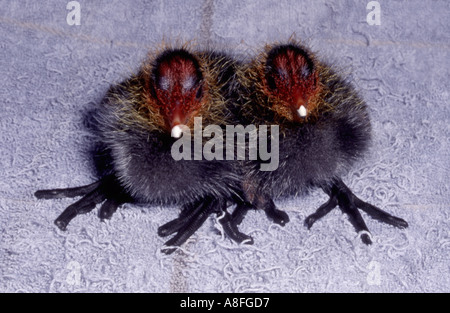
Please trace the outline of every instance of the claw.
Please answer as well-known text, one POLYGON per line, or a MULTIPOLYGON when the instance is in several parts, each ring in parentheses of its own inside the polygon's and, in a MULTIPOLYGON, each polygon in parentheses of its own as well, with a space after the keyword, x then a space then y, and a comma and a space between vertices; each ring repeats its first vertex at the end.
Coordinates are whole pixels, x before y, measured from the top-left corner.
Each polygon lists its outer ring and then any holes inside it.
POLYGON ((367 245, 371 245, 372 244, 371 235, 369 232, 363 231, 361 233, 360 231, 360 236, 363 243, 367 245))

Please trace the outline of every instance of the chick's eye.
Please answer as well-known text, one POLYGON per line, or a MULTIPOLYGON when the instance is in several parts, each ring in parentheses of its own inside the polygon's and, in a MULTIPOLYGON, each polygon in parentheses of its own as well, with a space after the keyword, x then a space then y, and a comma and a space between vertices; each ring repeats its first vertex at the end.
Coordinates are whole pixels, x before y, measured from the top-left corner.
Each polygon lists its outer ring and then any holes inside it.
POLYGON ((199 100, 202 96, 203 95, 202 86, 200 86, 196 94, 196 99, 199 100))
POLYGON ((276 89, 276 83, 274 77, 270 75, 268 75, 266 79, 267 79, 267 83, 269 88, 272 90, 276 89))
POLYGON ((289 86, 291 81, 287 71, 283 69, 277 69, 277 71, 273 73, 266 76, 267 86, 268 84, 269 89, 273 90, 277 89, 284 88, 284 86, 289 86))

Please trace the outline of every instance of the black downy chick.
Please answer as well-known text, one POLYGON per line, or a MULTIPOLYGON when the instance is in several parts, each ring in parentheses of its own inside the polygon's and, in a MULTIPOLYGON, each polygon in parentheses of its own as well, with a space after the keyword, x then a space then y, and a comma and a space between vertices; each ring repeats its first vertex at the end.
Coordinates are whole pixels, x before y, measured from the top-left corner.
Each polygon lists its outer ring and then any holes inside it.
MULTIPOLYGON (((236 201, 239 197, 240 179, 231 168, 232 164, 225 161, 187 160, 174 160, 171 153, 172 144, 179 138, 188 134, 185 127, 193 133, 194 117, 201 117, 203 125, 225 125, 227 93, 231 88, 228 81, 233 74, 232 61, 223 56, 205 52, 191 52, 186 49, 168 49, 150 58, 142 67, 138 74, 118 85, 111 87, 105 99, 98 109, 95 115, 101 143, 105 148, 104 154, 108 155, 107 174, 97 182, 86 186, 64 189, 40 190, 35 193, 36 198, 47 199, 83 196, 80 200, 71 205, 54 221, 61 230, 65 230, 70 221, 77 215, 89 212, 102 202, 99 212, 100 218, 110 218, 122 203, 135 202, 147 204, 181 205, 183 209, 178 218, 160 227, 157 233, 161 236, 166 236, 176 233, 166 244, 165 253, 170 253, 187 240, 204 222, 211 213, 223 213, 227 201, 236 201)), ((231 218, 227 213, 224 220, 224 229, 231 237, 240 235, 235 228, 228 226, 231 218)))
MULTIPOLYGON (((272 199, 284 196, 292 196, 306 191, 313 187, 321 187, 331 198, 313 214, 306 218, 305 223, 308 228, 337 206, 348 215, 352 224, 361 236, 362 241, 367 244, 371 243, 368 229, 358 209, 365 211, 372 218, 399 228, 405 228, 409 225, 402 219, 391 215, 355 196, 342 180, 341 176, 346 173, 351 165, 367 151, 371 136, 371 126, 365 103, 350 84, 343 79, 329 66, 321 62, 306 48, 297 43, 293 42, 287 44, 270 46, 248 66, 241 80, 246 89, 247 99, 241 109, 240 114, 244 123, 259 125, 279 124, 279 168, 274 171, 259 171, 259 162, 247 162, 245 172, 244 187, 247 199, 255 208, 264 210, 269 217, 283 226, 288 220, 287 214, 277 209, 272 199)), ((235 226, 241 222, 248 207, 240 206, 232 213, 235 226)))

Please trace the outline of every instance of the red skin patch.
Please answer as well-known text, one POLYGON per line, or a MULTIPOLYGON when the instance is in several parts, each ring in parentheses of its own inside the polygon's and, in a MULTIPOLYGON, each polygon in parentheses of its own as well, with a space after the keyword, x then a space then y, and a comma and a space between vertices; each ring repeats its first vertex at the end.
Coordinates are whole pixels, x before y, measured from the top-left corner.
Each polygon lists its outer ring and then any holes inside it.
MULTIPOLYGON (((318 90, 318 76, 315 71, 311 72, 310 66, 304 56, 299 54, 292 50, 288 50, 277 55, 273 59, 272 72, 268 74, 273 78, 275 88, 268 88, 270 94, 282 102, 287 107, 291 110, 293 115, 297 115, 295 111, 299 109, 301 105, 304 105, 308 112, 312 111, 315 107, 315 101, 309 101, 311 97, 317 94, 318 90)), ((279 107, 279 113, 285 114, 286 108, 279 107)))
POLYGON ((187 124, 191 117, 200 109, 201 105, 200 99, 195 98, 202 84, 198 80, 198 70, 192 60, 186 59, 179 56, 175 56, 169 60, 160 62, 157 73, 159 81, 159 85, 155 86, 157 103, 169 129, 178 124, 187 124))

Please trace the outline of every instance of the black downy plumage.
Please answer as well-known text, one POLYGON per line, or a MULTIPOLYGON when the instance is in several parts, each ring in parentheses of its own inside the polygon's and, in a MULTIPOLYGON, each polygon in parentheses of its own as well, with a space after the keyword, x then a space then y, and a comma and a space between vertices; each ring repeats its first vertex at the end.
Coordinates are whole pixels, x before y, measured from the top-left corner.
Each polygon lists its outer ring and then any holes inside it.
POLYGON ((171 153, 172 144, 180 137, 187 135, 182 125, 187 126, 193 135, 194 117, 201 117, 203 126, 212 124, 225 125, 227 117, 227 102, 233 89, 231 85, 234 72, 234 62, 226 56, 210 52, 191 52, 184 48, 178 49, 167 49, 151 57, 142 67, 138 74, 118 85, 111 87, 95 114, 100 144, 105 147, 102 160, 107 160, 105 175, 99 181, 87 186, 63 189, 40 190, 35 193, 36 198, 48 199, 83 196, 80 200, 66 208, 54 222, 61 230, 65 230, 70 221, 77 215, 89 212, 102 202, 99 212, 100 218, 110 218, 120 205, 129 202, 138 202, 146 204, 181 205, 183 210, 178 218, 160 227, 157 233, 161 236, 167 236, 176 233, 167 243, 163 252, 171 253, 197 230, 211 213, 225 214, 221 221, 230 237, 244 238, 230 222, 231 217, 224 209, 229 201, 240 201, 240 179, 231 168, 232 163, 225 161, 189 160, 174 160, 171 153))
MULTIPOLYGON (((279 167, 274 171, 259 171, 260 161, 245 163, 245 171, 244 188, 247 199, 255 208, 264 210, 271 219, 282 225, 289 221, 287 214, 277 209, 272 199, 285 196, 291 196, 303 193, 313 187, 321 187, 331 198, 313 214, 306 218, 305 223, 308 228, 337 206, 348 215, 357 232, 361 232, 361 240, 367 244, 371 243, 368 229, 358 209, 361 209, 374 219, 401 228, 408 227, 407 221, 391 215, 355 196, 342 180, 341 176, 346 173, 355 160, 361 158, 368 148, 371 136, 371 126, 365 103, 350 84, 329 66, 321 62, 305 47, 295 42, 270 46, 249 64, 240 79, 246 99, 239 112, 239 117, 242 123, 260 125, 279 124, 279 167)), ((241 222, 246 212, 250 207, 241 205, 233 213, 233 222, 235 227, 241 222)))

